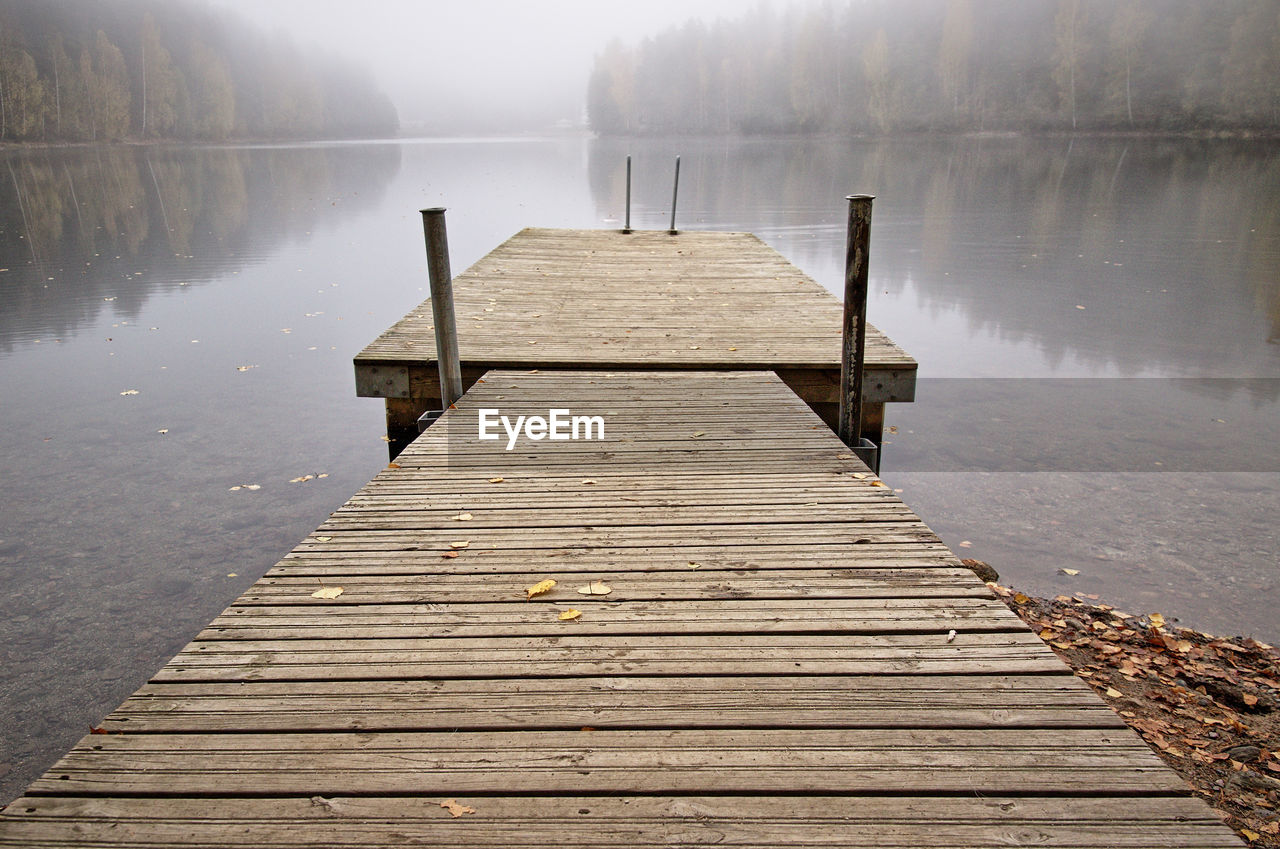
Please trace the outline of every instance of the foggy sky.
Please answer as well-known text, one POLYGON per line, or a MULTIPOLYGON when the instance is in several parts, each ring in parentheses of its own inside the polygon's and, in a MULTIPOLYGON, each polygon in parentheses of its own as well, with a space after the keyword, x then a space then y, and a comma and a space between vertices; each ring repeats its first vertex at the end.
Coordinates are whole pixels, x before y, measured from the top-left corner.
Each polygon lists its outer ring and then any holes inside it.
MULTIPOLYGON (((581 119, 592 59, 615 37, 629 44, 695 17, 712 24, 718 17, 734 18, 751 8, 740 0, 543 0, 264 0, 207 0, 269 31, 285 30, 301 48, 322 47, 369 68, 394 101, 407 132, 423 121, 433 128, 481 129, 501 125, 548 126, 561 119, 581 119)), ((788 5, 784 0, 775 0, 773 7, 788 5)))

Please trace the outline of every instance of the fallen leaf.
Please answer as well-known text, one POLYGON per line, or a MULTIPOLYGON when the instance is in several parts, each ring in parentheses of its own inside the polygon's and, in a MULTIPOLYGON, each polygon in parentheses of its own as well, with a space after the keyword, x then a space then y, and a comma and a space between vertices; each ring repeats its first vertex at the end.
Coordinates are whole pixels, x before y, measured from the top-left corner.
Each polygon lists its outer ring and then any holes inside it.
POLYGON ((326 587, 322 586, 320 589, 312 593, 311 597, 319 599, 335 599, 343 593, 343 588, 339 587, 326 587))
POLYGON ((583 479, 581 482, 582 485, 593 485, 597 484, 597 481, 593 479, 583 479))
POLYGON ((957 631, 953 630, 949 630, 946 638, 946 642, 949 643, 953 642, 955 640, 957 631))
POLYGON ((122 396, 131 396, 140 394, 140 391, 135 389, 130 389, 118 393, 122 396))
POLYGON ((442 553, 440 557, 450 559, 457 558, 459 555, 457 551, 448 551, 442 553))
POLYGON ((1164 628, 1166 624, 1163 616, 1159 613, 1153 613, 1148 616, 1148 619, 1152 626, 1159 628, 1164 628))
POLYGON ((527 600, 550 591, 557 583, 554 579, 546 579, 526 589, 527 600))
POLYGON ((577 592, 586 595, 607 595, 611 593, 612 589, 601 581, 595 581, 583 587, 578 588, 577 592))
POLYGON ((157 430, 157 433, 163 435, 168 433, 170 431, 166 428, 161 429, 157 430))
POLYGON ((1080 574, 1079 570, 1072 569, 1066 568, 1061 568, 1059 571, 1064 574, 1070 576, 1076 576, 1080 574))
POLYGON ((293 483, 297 483, 306 482, 315 478, 310 474, 292 479, 288 482, 293 483))
POLYGON ((440 807, 447 809, 451 815, 456 818, 468 814, 472 814, 476 813, 476 808, 469 806, 460 804, 456 800, 451 798, 440 802, 440 807))
POLYGON ((855 473, 851 473, 851 477, 860 480, 867 479, 868 475, 864 473, 857 472, 855 473))
POLYGON ((473 519, 472 514, 463 512, 459 514, 452 517, 451 518, 456 521, 469 521, 473 519))
POLYGON ((690 438, 699 438, 705 435, 705 431, 697 431, 692 434, 690 438))
POLYGON ((562 621, 567 621, 577 619, 582 615, 580 610, 575 609, 570 609, 563 611, 559 614, 558 619, 562 621))
POLYGON ((104 735, 109 733, 106 729, 99 727, 90 727, 90 734, 99 735, 104 735))
POLYGON ((963 540, 958 545, 963 548, 968 548, 972 545, 971 541, 963 540))
POLYGON ((402 468, 401 465, 395 462, 389 462, 386 468, 391 469, 398 469, 402 468))
POLYGON ((1013 601, 1018 604, 1026 604, 1030 601, 1030 597, 1021 592, 1016 592, 1013 596, 1013 601))
POLYGON ((701 564, 697 563, 693 561, 688 561, 688 568, 693 569, 697 569, 701 568, 701 564))
POLYGON ((1261 838, 1261 834, 1250 829, 1242 827, 1239 832, 1251 842, 1257 841, 1261 838))
POLYGON ((1123 694, 1119 691, 1109 686, 1105 691, 1105 695, 1110 698, 1120 698, 1123 694))
POLYGON ((450 543, 450 547, 454 549, 464 549, 470 546, 470 541, 455 541, 450 543))
POLYGON ((239 372, 245 372, 251 369, 257 368, 257 365, 246 365, 242 366, 237 366, 236 369, 239 372))
POLYGON ((488 479, 488 483, 499 483, 504 482, 504 478, 500 476, 488 479))
POLYGON ((333 538, 330 536, 316 536, 315 538, 317 541, 324 542, 330 541, 333 538))
MULTIPOLYGON (((871 487, 888 488, 884 482, 879 480, 875 480, 870 483, 871 487)), ((969 543, 963 542, 959 544, 963 547, 968 547, 969 543)))
POLYGON ((1256 706, 1259 700, 1258 697, 1247 693, 1242 693, 1242 701, 1247 706, 1256 706))

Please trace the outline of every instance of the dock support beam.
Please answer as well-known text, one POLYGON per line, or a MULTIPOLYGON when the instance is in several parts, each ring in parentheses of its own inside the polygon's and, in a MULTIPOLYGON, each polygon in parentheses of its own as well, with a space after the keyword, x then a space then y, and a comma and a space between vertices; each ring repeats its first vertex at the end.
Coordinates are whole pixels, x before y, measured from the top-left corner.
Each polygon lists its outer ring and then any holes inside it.
POLYGON ((869 245, 873 195, 852 195, 847 197, 849 203, 846 258, 838 428, 837 433, 841 440, 878 473, 878 446, 862 438, 862 405, 869 267, 869 245))
POLYGON ((436 340, 441 392, 441 410, 447 410, 463 393, 448 249, 444 207, 421 210, 427 251, 434 334, 436 340))

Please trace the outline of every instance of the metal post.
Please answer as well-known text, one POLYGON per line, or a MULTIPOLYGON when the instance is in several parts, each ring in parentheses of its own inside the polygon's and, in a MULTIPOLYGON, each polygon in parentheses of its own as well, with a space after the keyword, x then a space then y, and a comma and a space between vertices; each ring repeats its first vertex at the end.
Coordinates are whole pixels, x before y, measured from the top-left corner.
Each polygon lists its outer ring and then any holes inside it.
POLYGON ((434 330, 437 346, 442 408, 446 410, 462 395, 462 386, 447 239, 444 208, 421 209, 423 221, 428 263, 434 330))
POLYGON ((853 448, 861 447, 861 422, 865 343, 866 312, 868 292, 869 242, 873 195, 852 195, 847 197, 849 203, 846 254, 841 373, 839 404, 838 435, 845 444, 853 448))
POLYGON ((675 172, 669 234, 673 236, 677 234, 675 223, 676 219, 676 209, 678 193, 680 166, 680 157, 678 154, 675 161, 675 172))
POLYGON ((632 159, 630 155, 626 156, 626 187, 625 220, 623 233, 628 233, 632 232, 630 221, 631 203, 632 165, 632 159))

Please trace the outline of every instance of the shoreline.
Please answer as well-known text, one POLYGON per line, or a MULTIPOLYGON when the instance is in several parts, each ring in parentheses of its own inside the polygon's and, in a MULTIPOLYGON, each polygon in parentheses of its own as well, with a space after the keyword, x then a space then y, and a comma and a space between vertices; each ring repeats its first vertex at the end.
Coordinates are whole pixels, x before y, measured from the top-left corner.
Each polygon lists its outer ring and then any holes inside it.
POLYGON ((964 562, 1084 681, 1189 785, 1190 792, 1206 800, 1251 847, 1280 849, 1280 650, 1252 638, 1219 636, 1168 625, 1160 613, 1133 615, 1106 604, 1063 595, 1048 599, 1031 596, 997 583, 990 565, 977 561, 964 562))

